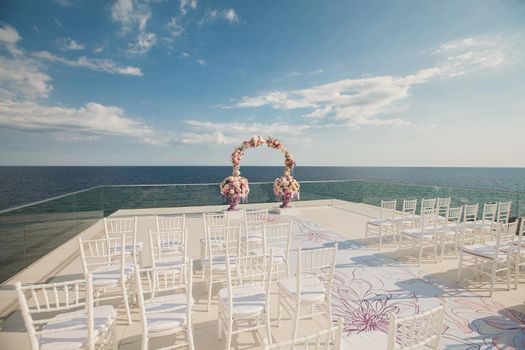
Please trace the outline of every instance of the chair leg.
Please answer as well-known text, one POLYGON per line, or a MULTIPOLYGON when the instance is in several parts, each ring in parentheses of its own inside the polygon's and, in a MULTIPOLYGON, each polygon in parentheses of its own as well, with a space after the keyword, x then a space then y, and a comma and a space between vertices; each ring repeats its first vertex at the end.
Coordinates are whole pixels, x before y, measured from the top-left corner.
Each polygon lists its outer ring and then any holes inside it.
POLYGON ((193 325, 189 324, 187 326, 187 335, 189 346, 189 350, 193 350, 195 349, 194 344, 193 333, 192 326, 193 325))
POLYGON ((278 327, 280 327, 281 321, 282 306, 281 303, 281 296, 279 292, 278 297, 278 324, 277 322, 278 327))
POLYGON ((207 273, 208 281, 208 296, 207 307, 207 311, 209 311, 211 304, 212 292, 213 282, 212 278, 212 273, 211 271, 207 273))
POLYGON ((222 318, 223 317, 222 312, 223 311, 219 310, 217 320, 217 338, 218 340, 222 340, 223 331, 222 318))
POLYGON ((293 328, 292 339, 295 339, 297 336, 299 320, 300 309, 300 305, 297 305, 297 307, 294 314, 294 324, 293 328))
POLYGON ((142 339, 142 343, 141 350, 148 350, 149 343, 149 339, 147 334, 143 334, 142 339))
POLYGON ((129 304, 128 289, 125 281, 122 282, 122 286, 123 300, 127 317, 128 323, 130 325, 132 324, 132 320, 130 308, 129 304))
POLYGON ((265 324, 267 331, 267 338, 270 345, 272 342, 271 330, 270 317, 269 309, 267 309, 265 313, 265 324))
POLYGON ((461 278, 461 272, 463 261, 463 253, 464 252, 460 251, 459 256, 458 268, 457 277, 457 282, 460 282, 461 278))
POLYGON ((112 348, 113 350, 117 350, 118 348, 118 342, 117 333, 116 320, 112 326, 111 333, 111 338, 112 348))
POLYGON ((423 241, 424 240, 420 239, 419 246, 419 251, 418 262, 418 266, 421 267, 422 263, 423 247, 423 241))
POLYGON ((228 321, 227 328, 227 333, 226 346, 226 350, 229 350, 231 347, 232 336, 233 324, 231 317, 230 316, 228 321))
POLYGON ((382 235, 383 231, 382 233, 383 229, 382 231, 382 225, 380 225, 379 228, 379 250, 381 250, 382 244, 382 235))
POLYGON ((507 260, 507 290, 510 291, 511 287, 511 270, 510 257, 508 257, 507 260))
POLYGON ((496 273, 497 262, 495 261, 494 260, 492 267, 491 275, 490 286, 489 296, 492 297, 493 294, 495 281, 496 273))

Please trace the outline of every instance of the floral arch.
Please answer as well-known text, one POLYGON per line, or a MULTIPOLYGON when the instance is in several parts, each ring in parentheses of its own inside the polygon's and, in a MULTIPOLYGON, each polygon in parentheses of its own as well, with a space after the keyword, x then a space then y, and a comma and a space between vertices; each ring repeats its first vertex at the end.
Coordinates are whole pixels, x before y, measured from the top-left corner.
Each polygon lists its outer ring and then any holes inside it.
POLYGON ((231 159, 233 167, 233 171, 232 176, 227 177, 221 182, 220 187, 221 193, 230 205, 229 210, 237 210, 236 206, 242 201, 246 200, 250 191, 248 181, 245 177, 240 176, 240 163, 245 151, 250 148, 254 148, 265 145, 273 149, 280 150, 284 155, 284 170, 283 175, 275 180, 273 188, 274 194, 283 200, 282 208, 287 208, 291 206, 291 200, 299 198, 300 186, 296 179, 291 175, 296 164, 292 155, 277 138, 256 136, 244 142, 232 152, 231 159))

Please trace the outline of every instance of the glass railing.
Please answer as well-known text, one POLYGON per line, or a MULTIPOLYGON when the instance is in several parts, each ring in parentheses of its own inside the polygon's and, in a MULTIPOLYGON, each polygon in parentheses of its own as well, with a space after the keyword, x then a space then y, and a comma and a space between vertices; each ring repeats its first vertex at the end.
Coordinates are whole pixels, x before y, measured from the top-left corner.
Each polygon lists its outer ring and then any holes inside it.
MULTIPOLYGON (((42 257, 102 218, 122 209, 135 209, 219 205, 223 205, 224 201, 220 195, 218 184, 176 184, 172 185, 125 185, 99 186, 12 209, 0 211, 0 282, 4 281, 42 257)), ((301 201, 333 199, 352 202, 379 205, 381 200, 397 199, 400 210, 403 199, 441 197, 452 197, 452 205, 457 206, 467 203, 480 203, 504 201, 512 201, 512 217, 525 216, 525 192, 515 192, 494 191, 436 186, 428 186, 358 180, 343 180, 339 181, 301 181, 301 201)), ((250 183, 251 190, 248 203, 258 203, 279 202, 272 193, 273 183, 250 183)))

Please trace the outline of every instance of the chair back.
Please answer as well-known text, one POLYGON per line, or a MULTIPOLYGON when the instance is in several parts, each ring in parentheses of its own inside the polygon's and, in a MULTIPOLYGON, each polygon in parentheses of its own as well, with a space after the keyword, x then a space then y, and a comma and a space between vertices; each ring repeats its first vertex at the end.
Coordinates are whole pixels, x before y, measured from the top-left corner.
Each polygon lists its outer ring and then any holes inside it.
POLYGON ((172 313, 181 310, 185 310, 186 320, 185 324, 191 327, 192 322, 191 318, 193 301, 192 294, 192 282, 193 274, 192 270, 193 262, 191 259, 187 259, 177 266, 170 266, 145 268, 135 265, 135 278, 136 284, 138 305, 143 331, 143 335, 147 340, 148 332, 148 315, 153 314, 158 318, 161 318, 163 313, 172 313), (155 300, 163 301, 170 305, 170 300, 175 300, 169 308, 151 308, 151 311, 146 310, 146 304, 156 301, 155 300))
POLYGON ((402 211, 404 215, 409 215, 414 216, 416 213, 417 204, 418 200, 416 199, 412 199, 410 200, 403 200, 403 204, 402 211))
POLYGON ((509 250, 512 250, 513 244, 517 242, 518 236, 517 238, 518 222, 516 221, 506 225, 497 223, 495 227, 496 229, 496 236, 495 255, 494 259, 497 261, 500 254, 504 254, 509 253, 509 250))
POLYGON ((208 228, 208 233, 206 238, 206 242, 208 258, 212 261, 214 256, 220 256, 233 255, 240 256, 241 248, 241 224, 233 226, 214 226, 208 228))
MULTIPOLYGON (((232 276, 231 259, 230 255, 226 255, 226 269, 227 281, 226 285, 228 296, 229 310, 233 310, 233 288, 236 286, 242 287, 253 286, 262 286, 265 291, 265 304, 268 310, 269 309, 271 292, 270 291, 271 285, 272 267, 273 251, 270 251, 270 257, 263 255, 250 255, 239 257, 238 255, 235 260, 235 276, 232 276)), ((249 294, 244 296, 248 298, 249 294)))
POLYGON ((508 224, 510 216, 512 203, 511 201, 507 202, 500 202, 498 203, 498 207, 496 221, 501 224, 508 224))
POLYGON ((64 331, 84 330, 87 325, 88 337, 88 349, 95 350, 95 342, 92 276, 88 274, 86 280, 79 280, 45 284, 23 285, 18 281, 15 286, 22 315, 26 329, 30 339, 31 347, 34 350, 38 350, 40 346, 39 338, 48 334, 64 331), (72 320, 76 317, 70 312, 83 310, 87 316, 87 324, 76 322, 67 323, 68 320, 72 320), (61 318, 64 322, 57 323, 51 330, 42 328, 55 317, 61 318))
POLYGON ((433 349, 437 349, 443 329, 443 320, 445 312, 445 305, 440 306, 416 315, 399 318, 393 313, 390 314, 388 333, 388 339, 387 350, 402 349, 410 350, 417 349, 428 346, 433 349))
POLYGON ((292 233, 292 223, 291 221, 284 223, 267 224, 263 226, 264 231, 263 240, 264 254, 269 255, 267 254, 271 249, 278 250, 282 250, 286 257, 289 255, 292 233))
MULTIPOLYGON (((336 325, 322 330, 310 335, 277 343, 269 344, 268 338, 264 338, 261 350, 292 350, 301 349, 332 350, 339 350, 342 348, 341 343, 343 327, 343 320, 339 318, 336 325)), ((373 348, 372 343, 370 348, 373 348)))
POLYGON ((446 217, 444 224, 445 227, 452 226, 458 227, 460 225, 462 218, 463 211, 463 207, 457 207, 453 208, 450 208, 447 210, 446 217))
POLYGON ((338 244, 336 242, 333 247, 325 248, 319 248, 304 250, 298 249, 296 277, 296 293, 297 303, 299 303, 302 286, 307 285, 311 282, 316 283, 318 278, 325 287, 326 297, 330 301, 332 288, 338 244))
POLYGON ((230 220, 230 218, 229 213, 203 213, 203 218, 205 233, 206 233, 208 228, 211 227, 224 227, 229 226, 230 220))
POLYGON ((259 223, 266 223, 268 220, 268 209, 263 209, 265 210, 245 210, 244 213, 244 221, 246 224, 259 223))
POLYGON ((439 215, 444 217, 447 213, 448 209, 450 208, 451 202, 451 197, 438 197, 436 200, 436 209, 438 209, 439 215))
POLYGON ((475 223, 477 220, 478 216, 479 204, 474 204, 470 205, 466 204, 464 207, 463 216, 463 224, 471 222, 471 223, 475 223))
POLYGON ((437 199, 435 198, 426 198, 428 199, 423 198, 421 202, 420 213, 421 214, 424 210, 429 209, 433 209, 436 207, 436 203, 437 199))
POLYGON ((176 257, 180 257, 184 258, 186 256, 187 248, 187 229, 185 228, 181 230, 158 232, 149 231, 149 238, 153 267, 156 261, 163 258, 176 257))
POLYGON ((494 222, 496 221, 497 213, 498 203, 485 203, 483 209, 482 218, 484 222, 488 221, 490 222, 494 222))
POLYGON ((85 276, 86 276, 95 269, 99 267, 116 266, 120 266, 122 277, 124 274, 126 255, 125 249, 121 249, 126 243, 126 235, 122 234, 120 238, 104 238, 100 239, 84 240, 80 237, 78 239, 82 264, 85 276))
POLYGON ((394 221, 396 209, 397 202, 396 200, 388 201, 383 201, 382 199, 381 204, 381 222, 388 220, 394 221))
POLYGON ((137 230, 137 218, 135 215, 134 217, 112 218, 104 218, 104 223, 106 239, 107 238, 121 237, 122 234, 125 234, 128 244, 135 244, 137 240, 136 238, 137 230))
POLYGON ((433 208, 431 209, 425 209, 421 212, 420 219, 420 226, 421 232, 423 232, 436 228, 438 224, 439 218, 439 213, 438 209, 433 208))
POLYGON ((171 214, 169 215, 156 215, 156 232, 162 233, 166 232, 181 231, 186 228, 186 219, 185 214, 171 214))

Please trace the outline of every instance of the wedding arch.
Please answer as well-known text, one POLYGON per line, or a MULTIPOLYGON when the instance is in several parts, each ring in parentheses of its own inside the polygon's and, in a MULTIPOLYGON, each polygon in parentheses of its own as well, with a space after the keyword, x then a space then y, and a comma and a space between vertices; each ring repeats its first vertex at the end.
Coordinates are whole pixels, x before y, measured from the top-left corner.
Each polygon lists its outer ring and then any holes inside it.
POLYGON ((286 208, 291 207, 292 199, 299 199, 300 186, 296 179, 291 175, 296 164, 293 156, 277 138, 269 137, 254 136, 249 140, 244 141, 239 147, 235 148, 231 155, 231 159, 233 168, 232 176, 227 177, 221 182, 220 187, 221 193, 224 197, 230 206, 227 210, 237 210, 237 206, 241 200, 246 201, 250 190, 248 180, 244 177, 240 176, 240 164, 245 151, 250 148, 255 148, 265 145, 270 148, 280 150, 284 156, 284 168, 283 175, 275 180, 273 188, 274 194, 283 200, 282 208, 286 208))

